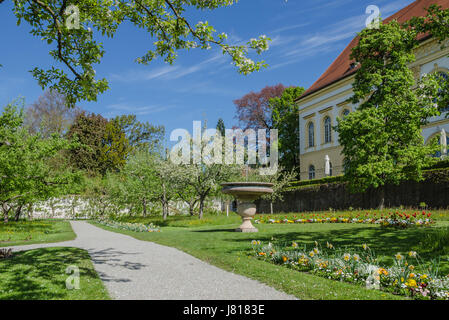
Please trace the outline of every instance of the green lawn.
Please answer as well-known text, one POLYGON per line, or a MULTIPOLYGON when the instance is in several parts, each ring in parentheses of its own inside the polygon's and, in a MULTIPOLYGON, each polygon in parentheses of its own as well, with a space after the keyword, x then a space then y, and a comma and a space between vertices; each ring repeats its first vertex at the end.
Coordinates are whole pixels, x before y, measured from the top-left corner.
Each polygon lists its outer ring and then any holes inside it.
POLYGON ((55 300, 76 300, 81 299, 86 300, 109 299, 109 295, 104 287, 102 282, 94 269, 87 251, 75 248, 45 248, 16 253, 12 258, 0 260, 0 300, 10 299, 19 300, 55 300), (80 286, 79 290, 74 289, 70 290, 66 288, 66 280, 69 275, 66 271, 67 266, 78 266, 80 273, 80 286))
POLYGON ((73 231, 69 222, 67 221, 54 219, 56 220, 36 220, 30 221, 22 220, 17 222, 11 221, 6 224, 0 221, 0 247, 34 244, 39 243, 48 243, 66 241, 75 239, 76 235, 73 231))
MULTIPOLYGON (((437 257, 441 257, 443 274, 449 273, 449 242, 447 228, 449 224, 445 221, 441 221, 431 228, 423 228, 415 227, 404 230, 384 229, 377 225, 351 224, 310 224, 256 225, 260 232, 256 234, 237 233, 232 230, 238 226, 240 219, 234 214, 228 218, 224 217, 206 216, 210 223, 198 226, 189 225, 198 218, 182 217, 170 217, 160 233, 141 233, 112 229, 104 227, 105 229, 130 235, 138 239, 150 241, 180 249, 218 267, 256 279, 278 289, 294 295, 302 299, 404 299, 404 297, 395 296, 378 291, 371 291, 359 286, 326 279, 310 274, 300 272, 259 260, 251 256, 250 240, 293 242, 312 244, 317 241, 324 245, 328 241, 340 247, 360 248, 361 244, 366 243, 380 256, 383 263, 388 264, 392 262, 393 255, 399 252, 417 251, 423 259, 428 260, 437 257)), ((135 218, 130 220, 142 222, 156 222, 158 218, 139 219, 135 218)))

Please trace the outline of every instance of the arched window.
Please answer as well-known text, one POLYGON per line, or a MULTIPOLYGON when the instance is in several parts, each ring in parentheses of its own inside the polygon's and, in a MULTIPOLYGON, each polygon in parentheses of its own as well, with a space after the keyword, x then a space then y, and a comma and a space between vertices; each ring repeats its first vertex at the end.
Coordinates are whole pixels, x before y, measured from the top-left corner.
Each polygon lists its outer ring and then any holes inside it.
POLYGON ((350 111, 347 109, 345 109, 342 114, 343 116, 343 118, 349 115, 350 111))
POLYGON ((314 126, 313 122, 310 122, 308 126, 308 145, 309 147, 313 147, 315 145, 314 130, 314 126))
POLYGON ((331 125, 331 121, 330 117, 326 117, 324 120, 324 143, 330 143, 332 140, 331 131, 332 129, 331 125))
MULTIPOLYGON (((438 72, 438 75, 440 80, 442 84, 449 81, 449 75, 447 73, 443 72, 438 72)), ((440 110, 441 112, 445 112, 449 111, 449 105, 440 110)), ((440 91, 442 91, 441 89, 440 91)))
POLYGON ((332 162, 329 162, 329 168, 330 168, 329 172, 329 176, 333 176, 333 169, 332 162))
POLYGON ((309 168, 309 180, 311 180, 315 179, 315 169, 314 165, 310 165, 309 168))

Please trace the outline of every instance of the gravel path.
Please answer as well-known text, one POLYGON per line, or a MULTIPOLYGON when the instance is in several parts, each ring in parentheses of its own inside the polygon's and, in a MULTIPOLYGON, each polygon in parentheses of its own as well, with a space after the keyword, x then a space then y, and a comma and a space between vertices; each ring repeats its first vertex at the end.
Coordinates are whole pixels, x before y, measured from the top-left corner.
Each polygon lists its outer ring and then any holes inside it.
POLYGON ((111 296, 116 299, 136 299, 140 300, 153 299, 224 300, 256 300, 295 299, 295 297, 278 291, 257 281, 225 271, 202 261, 177 249, 146 241, 142 241, 126 235, 107 231, 82 221, 72 221, 71 225, 77 236, 76 240, 64 242, 11 247, 14 251, 27 250, 48 247, 78 247, 88 251, 96 270, 103 281, 111 296))

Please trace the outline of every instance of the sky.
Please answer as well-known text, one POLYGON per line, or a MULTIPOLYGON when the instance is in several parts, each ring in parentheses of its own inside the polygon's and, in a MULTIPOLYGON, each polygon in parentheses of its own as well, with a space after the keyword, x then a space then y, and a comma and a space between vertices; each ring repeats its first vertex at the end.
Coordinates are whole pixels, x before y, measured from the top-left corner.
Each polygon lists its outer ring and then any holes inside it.
MULTIPOLYGON (((237 4, 211 11, 188 11, 187 16, 191 22, 208 21, 219 33, 224 32, 229 34, 229 44, 240 44, 264 34, 271 39, 270 50, 254 58, 265 60, 270 66, 250 75, 241 75, 231 63, 230 57, 223 55, 218 47, 207 50, 180 51, 177 59, 172 66, 159 59, 145 66, 137 64, 135 60, 151 48, 154 41, 151 36, 129 24, 122 24, 113 39, 104 38, 94 35, 95 39, 103 43, 106 52, 100 64, 94 66, 98 78, 108 78, 110 89, 99 96, 96 102, 81 101, 77 105, 90 112, 98 113, 108 118, 124 114, 136 114, 139 120, 165 126, 167 139, 173 129, 182 128, 192 132, 193 121, 207 121, 207 126, 214 128, 219 118, 223 119, 227 128, 238 125, 233 101, 252 91, 259 91, 266 86, 281 83, 287 86, 297 86, 310 87, 327 68, 358 32, 362 30, 369 15, 365 9, 370 5, 379 6, 381 15, 384 19, 414 1, 408 0, 240 0, 237 4)), ((19 27, 12 11, 12 1, 0 3, 0 65, 0 107, 19 97, 24 97, 26 106, 32 104, 43 92, 29 71, 37 66, 61 66, 52 60, 48 53, 52 48, 29 33, 30 27, 24 22, 19 27)))

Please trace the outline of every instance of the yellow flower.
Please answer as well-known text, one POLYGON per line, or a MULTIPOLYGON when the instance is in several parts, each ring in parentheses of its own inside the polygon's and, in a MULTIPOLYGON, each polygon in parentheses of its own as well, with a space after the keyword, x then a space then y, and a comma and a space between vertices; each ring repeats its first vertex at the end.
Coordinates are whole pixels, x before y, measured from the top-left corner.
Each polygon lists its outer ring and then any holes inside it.
POLYGON ((405 286, 412 287, 416 287, 417 285, 417 284, 416 280, 412 279, 408 279, 405 284, 407 285, 405 286))
POLYGON ((350 254, 346 253, 344 255, 344 259, 345 261, 349 261, 351 258, 350 254))
POLYGON ((319 254, 319 252, 318 248, 314 248, 314 250, 313 250, 315 254, 319 254))
POLYGON ((424 274, 419 277, 423 280, 424 280, 428 278, 427 274, 424 274))
POLYGON ((310 257, 314 257, 315 254, 312 250, 309 254, 310 257))
POLYGON ((415 251, 411 251, 408 253, 409 257, 416 257, 417 253, 415 251))
POLYGON ((415 276, 415 274, 414 273, 410 273, 409 278, 414 278, 415 276))
POLYGON ((295 242, 293 242, 292 245, 292 247, 297 248, 298 246, 299 245, 295 242))
POLYGON ((403 259, 403 256, 399 253, 398 252, 395 256, 396 259, 400 261, 401 260, 403 259))
POLYGON ((401 282, 404 282, 404 278, 402 276, 401 278, 401 282))
POLYGON ((410 269, 408 270, 413 270, 416 268, 412 265, 411 264, 408 268, 410 269))
POLYGON ((289 259, 285 256, 282 257, 283 262, 285 262, 289 259))
POLYGON ((266 256, 266 253, 264 252, 259 252, 259 256, 266 256))
POLYGON ((359 261, 360 260, 360 256, 356 254, 354 254, 353 257, 355 261, 359 261))
POLYGON ((378 270, 378 274, 381 275, 382 275, 382 274, 386 276, 388 275, 388 271, 387 270, 383 268, 379 268, 378 270))
POLYGON ((368 248, 367 244, 362 244, 362 248, 365 250, 369 249, 368 248))

